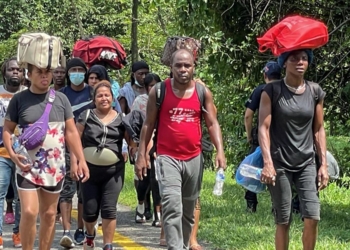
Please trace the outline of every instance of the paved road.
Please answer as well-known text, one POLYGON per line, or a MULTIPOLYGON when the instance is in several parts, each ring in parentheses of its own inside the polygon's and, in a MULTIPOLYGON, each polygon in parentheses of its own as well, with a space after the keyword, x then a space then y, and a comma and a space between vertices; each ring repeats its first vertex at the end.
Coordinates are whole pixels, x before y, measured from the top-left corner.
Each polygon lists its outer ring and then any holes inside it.
MULTIPOLYGON (((142 225, 134 223, 134 218, 135 212, 128 207, 118 205, 117 222, 117 229, 113 239, 115 249, 118 250, 126 249, 124 250, 150 250, 167 249, 159 246, 159 241, 160 229, 151 226, 151 222, 146 223, 142 225)), ((17 249, 12 247, 12 226, 4 224, 3 233, 4 245, 4 249, 12 250, 17 249)), ((56 224, 56 233, 53 245, 51 249, 62 249, 59 245, 59 241, 63 233, 61 224, 56 224)), ((95 243, 97 247, 102 247, 102 232, 100 228, 98 231, 98 235, 96 238, 95 243)), ((76 222, 77 221, 73 220, 72 229, 72 234, 76 228, 76 222)), ((74 248, 74 249, 83 250, 82 245, 74 248)), ((73 211, 72 218, 76 217, 76 211, 73 211)), ((35 244, 35 249, 38 249, 38 244, 37 240, 35 244)), ((74 207, 76 207, 76 198, 74 201, 74 207)))

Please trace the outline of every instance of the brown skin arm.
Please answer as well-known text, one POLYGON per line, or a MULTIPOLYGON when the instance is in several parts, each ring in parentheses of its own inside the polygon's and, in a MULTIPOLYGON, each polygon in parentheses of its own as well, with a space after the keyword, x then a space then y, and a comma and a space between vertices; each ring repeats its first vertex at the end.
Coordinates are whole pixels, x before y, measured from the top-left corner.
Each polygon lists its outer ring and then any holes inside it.
POLYGON ((14 158, 15 154, 15 153, 12 148, 12 141, 11 136, 14 132, 15 129, 17 125, 16 123, 5 119, 3 129, 3 140, 4 146, 12 159, 14 158))
POLYGON ((226 167, 226 160, 224 154, 223 142, 222 137, 221 129, 218 122, 216 115, 216 108, 213 101, 213 97, 212 94, 208 88, 206 88, 205 97, 205 109, 209 112, 203 112, 205 121, 212 143, 214 144, 217 151, 216 164, 217 167, 221 167, 225 169, 226 167))
POLYGON ((156 97, 155 88, 152 88, 149 94, 149 97, 147 105, 146 114, 146 118, 143 124, 141 131, 137 162, 135 164, 135 171, 139 179, 141 180, 143 179, 143 175, 147 174, 147 164, 148 146, 152 137, 155 126, 158 116, 158 109, 156 105, 156 97))
POLYGON ((23 164, 21 161, 25 159, 25 157, 21 155, 15 153, 12 148, 12 141, 11 136, 14 132, 17 125, 16 123, 5 119, 3 129, 3 142, 6 149, 12 161, 23 171, 31 171, 29 170, 33 167, 31 165, 27 164, 23 164))
POLYGON ((126 98, 122 97, 118 100, 122 111, 122 113, 127 114, 129 113, 129 109, 126 98))
POLYGON ((71 171, 74 178, 76 179, 80 176, 81 181, 84 182, 88 180, 90 175, 89 170, 86 164, 85 158, 83 153, 83 149, 81 141, 81 135, 83 130, 82 129, 77 127, 73 118, 66 120, 65 125, 65 138, 71 152, 71 171), (74 164, 77 163, 77 165, 74 164))
POLYGON ((254 111, 248 108, 247 108, 245 112, 244 120, 245 128, 247 136, 247 141, 250 142, 252 141, 251 133, 252 129, 252 125, 253 121, 254 111))
POLYGON ((274 185, 274 179, 276 175, 271 156, 270 151, 270 134, 269 134, 271 122, 271 100, 266 92, 262 92, 261 96, 259 114, 259 129, 258 134, 259 138, 259 142, 262 153, 264 163, 264 167, 262 171, 261 182, 274 185))
POLYGON ((321 165, 321 166, 318 172, 318 185, 319 191, 323 189, 327 186, 329 178, 328 173, 327 165, 326 152, 327 151, 326 146, 326 136, 324 128, 323 100, 316 105, 313 126, 314 136, 314 140, 321 165))
POLYGON ((131 157, 135 157, 135 154, 137 150, 137 143, 134 142, 131 138, 127 132, 128 131, 125 131, 124 138, 129 146, 130 148, 130 153, 131 157))
MULTIPOLYGON (((76 127, 79 135, 79 138, 81 138, 84 130, 84 126, 82 124, 78 123, 76 123, 76 127)), ((77 158, 71 151, 70 149, 71 165, 78 163, 76 162, 78 162, 77 158)), ((72 178, 76 178, 76 176, 72 176, 72 178)))

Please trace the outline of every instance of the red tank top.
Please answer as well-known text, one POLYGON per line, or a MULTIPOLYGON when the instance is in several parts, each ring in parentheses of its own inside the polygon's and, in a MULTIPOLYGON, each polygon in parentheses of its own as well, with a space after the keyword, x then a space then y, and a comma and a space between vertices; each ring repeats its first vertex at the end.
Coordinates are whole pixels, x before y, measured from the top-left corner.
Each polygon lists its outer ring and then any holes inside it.
POLYGON ((165 82, 166 86, 166 91, 163 102, 161 106, 158 120, 157 149, 157 154, 162 155, 167 155, 178 160, 187 160, 199 155, 201 151, 201 139, 202 135, 201 126, 201 107, 199 99, 195 90, 190 98, 184 99, 177 97, 173 92, 171 85, 171 80, 168 78, 165 82))

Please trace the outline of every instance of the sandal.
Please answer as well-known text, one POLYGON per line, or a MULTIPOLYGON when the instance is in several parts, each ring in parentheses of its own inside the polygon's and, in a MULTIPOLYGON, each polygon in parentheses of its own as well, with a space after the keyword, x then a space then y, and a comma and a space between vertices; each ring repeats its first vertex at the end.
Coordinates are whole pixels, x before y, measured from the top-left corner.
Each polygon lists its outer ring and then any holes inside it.
POLYGON ((5 223, 8 224, 14 224, 15 222, 15 218, 13 213, 6 213, 5 216, 5 223))
POLYGON ((167 247, 166 239, 160 239, 160 241, 159 245, 165 247, 167 247))
POLYGON ((140 214, 137 209, 136 207, 136 209, 135 222, 138 223, 144 223, 146 222, 146 218, 144 214, 140 214))
POLYGON ((192 250, 202 250, 202 247, 198 244, 194 244, 192 245, 191 245, 189 249, 192 250))
POLYGON ((162 225, 160 221, 159 220, 155 220, 154 222, 153 220, 152 226, 155 227, 160 227, 158 228, 162 227, 162 225))

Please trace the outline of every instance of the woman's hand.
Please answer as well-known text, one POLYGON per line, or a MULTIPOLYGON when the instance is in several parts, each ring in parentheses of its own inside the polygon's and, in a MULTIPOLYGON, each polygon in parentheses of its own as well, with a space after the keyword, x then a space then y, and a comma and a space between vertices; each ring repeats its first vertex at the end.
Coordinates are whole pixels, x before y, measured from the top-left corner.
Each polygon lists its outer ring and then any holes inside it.
POLYGON ((22 163, 24 162, 28 159, 24 156, 19 154, 14 154, 12 158, 13 161, 16 165, 17 166, 24 172, 27 172, 31 170, 32 166, 31 164, 26 164, 22 163))
POLYGON ((122 152, 122 157, 123 155, 124 162, 127 162, 128 158, 128 153, 126 152, 122 152))
POLYGON ((261 179, 260 179, 262 183, 275 186, 276 174, 276 172, 272 162, 270 163, 264 163, 264 166, 262 170, 261 179))
POLYGON ((323 166, 321 166, 318 171, 318 191, 319 191, 327 187, 329 179, 328 168, 327 170, 327 165, 323 166))

